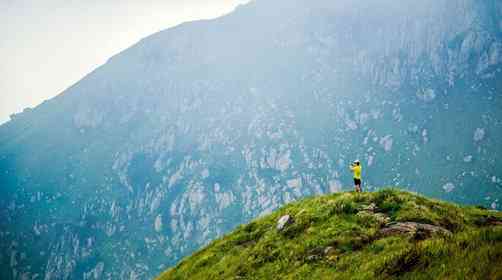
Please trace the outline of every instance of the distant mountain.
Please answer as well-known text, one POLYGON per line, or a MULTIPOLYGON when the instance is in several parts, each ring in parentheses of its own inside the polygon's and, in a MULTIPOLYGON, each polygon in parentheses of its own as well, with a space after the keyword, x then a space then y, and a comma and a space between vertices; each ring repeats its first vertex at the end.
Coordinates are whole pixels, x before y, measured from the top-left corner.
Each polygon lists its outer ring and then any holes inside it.
POLYGON ((502 271, 499 265, 502 261, 502 213, 489 211, 471 207, 466 208, 408 193, 390 190, 371 193, 343 193, 306 199, 283 207, 272 214, 239 227, 234 231, 187 258, 158 277, 157 280, 186 279, 396 279, 501 279, 502 271))
POLYGON ((238 225, 302 197, 340 191, 352 187, 347 165, 356 158, 363 162, 363 189, 373 190, 382 185, 394 185, 441 199, 498 209, 502 208, 502 43, 502 2, 495 0, 353 1, 257 0, 219 19, 187 23, 151 36, 118 55, 57 97, 19 115, 0 127, 0 251, 0 279, 149 279, 187 255, 238 225))

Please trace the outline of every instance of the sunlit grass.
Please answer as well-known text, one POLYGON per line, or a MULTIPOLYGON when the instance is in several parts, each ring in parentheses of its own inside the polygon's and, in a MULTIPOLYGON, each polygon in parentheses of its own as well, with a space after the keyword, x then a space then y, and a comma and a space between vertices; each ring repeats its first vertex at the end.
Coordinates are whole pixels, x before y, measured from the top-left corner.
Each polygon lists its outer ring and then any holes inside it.
POLYGON ((489 217, 502 219, 501 213, 470 207, 462 207, 410 193, 391 189, 376 192, 359 194, 350 192, 306 199, 287 205, 270 215, 241 226, 231 233, 191 256, 186 258, 175 267, 163 273, 158 279, 383 279, 502 279, 502 227, 488 224, 489 217), (383 225, 372 214, 357 214, 361 208, 373 202, 380 212, 388 216, 391 221, 412 221, 440 226, 452 232, 452 236, 435 236, 418 240, 411 235, 404 235, 381 238, 377 233, 383 225), (280 232, 276 230, 276 221, 284 214, 290 214, 295 221, 280 232))

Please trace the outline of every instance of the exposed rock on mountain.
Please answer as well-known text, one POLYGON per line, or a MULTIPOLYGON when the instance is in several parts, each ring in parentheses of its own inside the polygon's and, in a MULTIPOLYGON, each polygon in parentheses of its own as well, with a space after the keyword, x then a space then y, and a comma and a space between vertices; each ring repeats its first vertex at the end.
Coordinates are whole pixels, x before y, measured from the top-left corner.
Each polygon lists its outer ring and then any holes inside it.
POLYGON ((116 56, 57 97, 31 110, 27 110, 0 127, 0 248, 0 279, 42 278, 49 279, 149 279, 170 265, 238 225, 302 197, 338 191, 352 184, 347 165, 358 157, 363 163, 363 189, 374 190, 381 185, 395 185, 439 198, 500 209, 502 197, 502 145, 502 4, 498 0, 351 1, 259 0, 240 7, 231 14, 217 19, 187 23, 152 35, 116 56))

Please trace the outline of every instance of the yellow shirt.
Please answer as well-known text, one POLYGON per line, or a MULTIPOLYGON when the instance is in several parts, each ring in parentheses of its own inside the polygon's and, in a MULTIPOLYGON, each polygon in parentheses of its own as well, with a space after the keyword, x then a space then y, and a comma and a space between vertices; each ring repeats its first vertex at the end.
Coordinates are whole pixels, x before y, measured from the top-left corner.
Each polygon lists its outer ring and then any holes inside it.
POLYGON ((360 181, 361 177, 361 165, 355 166, 351 167, 352 172, 353 170, 354 175, 354 179, 359 179, 360 181))

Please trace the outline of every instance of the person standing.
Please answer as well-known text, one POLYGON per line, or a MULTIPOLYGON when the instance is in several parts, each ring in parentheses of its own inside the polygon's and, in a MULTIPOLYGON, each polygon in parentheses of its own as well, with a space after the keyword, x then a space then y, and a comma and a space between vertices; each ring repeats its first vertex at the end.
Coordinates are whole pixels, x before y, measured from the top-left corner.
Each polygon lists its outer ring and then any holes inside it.
POLYGON ((351 164, 350 169, 353 173, 353 175, 355 187, 356 192, 362 192, 361 183, 361 165, 359 160, 356 160, 351 164))

